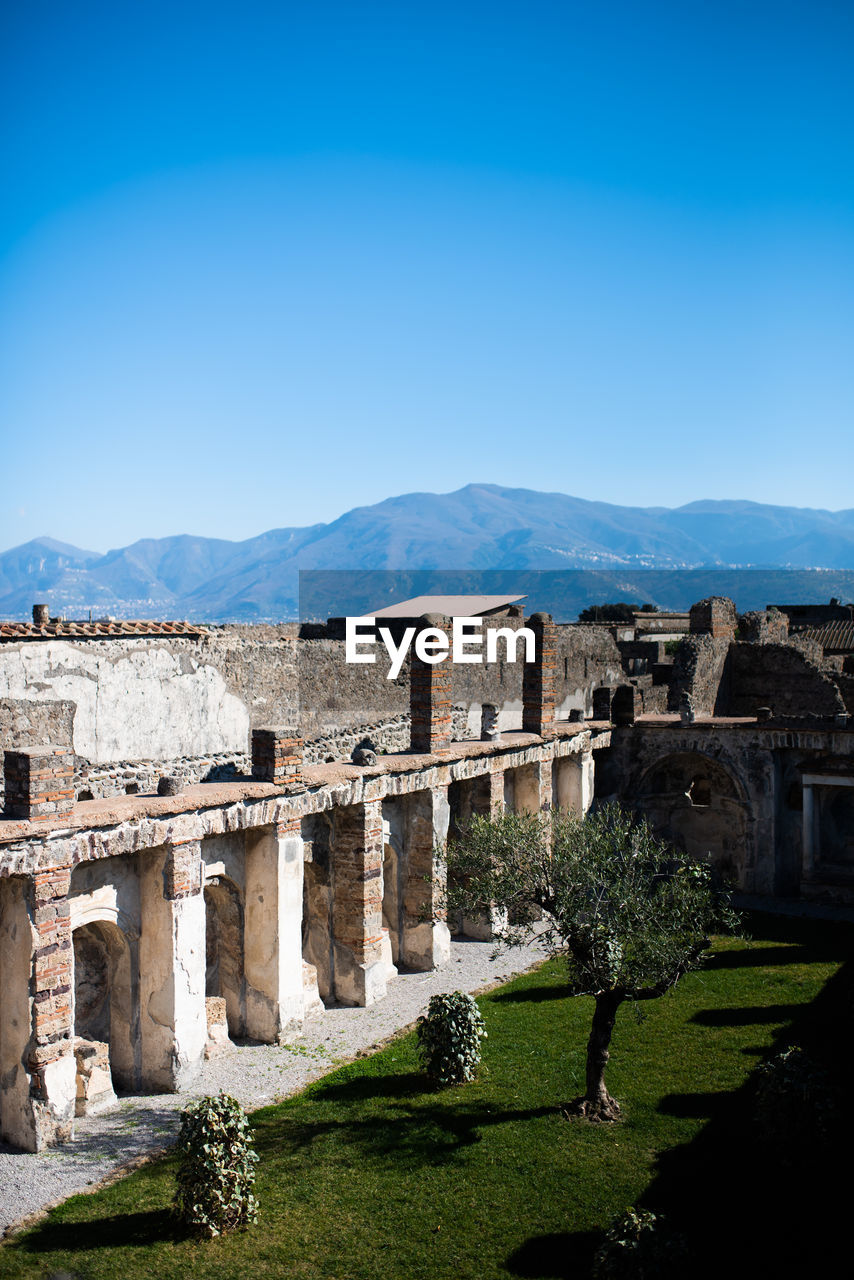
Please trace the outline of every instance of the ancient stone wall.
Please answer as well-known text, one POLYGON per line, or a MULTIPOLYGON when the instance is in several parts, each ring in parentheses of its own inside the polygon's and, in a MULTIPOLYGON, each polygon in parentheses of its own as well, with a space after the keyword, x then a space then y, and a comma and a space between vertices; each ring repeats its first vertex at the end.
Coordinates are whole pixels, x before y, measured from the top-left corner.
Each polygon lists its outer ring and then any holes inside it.
MULTIPOLYGON (((250 729, 271 724, 300 724, 310 762, 347 757, 363 737, 370 736, 382 751, 402 750, 409 742, 409 661, 395 680, 388 680, 389 660, 383 645, 376 646, 376 664, 346 664, 343 639, 297 639, 297 626, 228 626, 214 628, 199 638, 169 637, 7 643, 0 646, 0 747, 52 744, 72 747, 77 757, 76 788, 94 798, 153 790, 163 772, 176 773, 190 783, 232 776, 246 770, 250 729)), ((555 705, 557 719, 565 719, 572 708, 591 713, 593 687, 622 680, 619 650, 607 628, 559 626, 556 630, 555 705)), ((453 736, 479 738, 483 703, 498 706, 498 732, 521 729, 523 656, 520 646, 519 661, 455 665, 452 674, 453 736)), ((499 619, 493 625, 518 629, 521 619, 499 619)))
POLYGON ((681 641, 674 657, 673 673, 668 696, 668 710, 677 711, 683 696, 687 694, 690 698, 696 715, 703 716, 722 714, 727 700, 726 685, 728 657, 730 649, 730 639, 701 635, 691 635, 681 641))
POLYGON ((769 707, 775 716, 832 716, 845 710, 844 701, 833 679, 797 647, 790 645, 736 643, 732 646, 729 658, 729 683, 725 713, 737 716, 753 716, 759 707, 769 707))

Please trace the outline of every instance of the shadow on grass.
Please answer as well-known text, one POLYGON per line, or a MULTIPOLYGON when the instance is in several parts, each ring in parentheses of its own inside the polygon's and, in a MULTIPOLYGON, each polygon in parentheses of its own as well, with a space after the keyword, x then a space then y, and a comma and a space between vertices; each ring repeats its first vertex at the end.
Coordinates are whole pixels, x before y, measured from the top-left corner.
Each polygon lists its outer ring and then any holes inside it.
POLYGON ((690 1022, 694 1024, 711 1027, 729 1027, 759 1025, 790 1022, 805 1008, 802 1004, 795 1002, 753 1006, 747 1006, 700 1010, 691 1017, 690 1022))
POLYGON ((188 1238, 185 1230, 168 1209, 123 1214, 79 1222, 58 1222, 48 1221, 39 1226, 26 1240, 26 1251, 32 1253, 60 1253, 102 1250, 118 1251, 124 1248, 135 1248, 166 1241, 177 1242, 188 1238))
POLYGON ((589 1275, 594 1254, 600 1242, 600 1236, 594 1232, 579 1232, 575 1233, 554 1233, 532 1237, 510 1255, 504 1265, 512 1275, 548 1280, 575 1280, 589 1275))
POLYGON ((286 1114, 258 1127, 255 1146, 262 1158, 279 1159, 316 1147, 320 1149, 328 1140, 338 1147, 350 1147, 356 1159, 412 1160, 427 1165, 440 1165, 452 1161, 460 1151, 480 1141, 480 1130, 500 1124, 523 1124, 533 1119, 557 1113, 555 1106, 526 1109, 499 1109, 476 1103, 424 1103, 412 1107, 403 1102, 398 1105, 386 1103, 379 1114, 365 1108, 355 1115, 346 1104, 365 1100, 366 1092, 349 1093, 350 1088, 368 1083, 362 1080, 331 1088, 323 1099, 335 1104, 334 1114, 309 1121, 290 1120, 286 1114))
POLYGON ((497 1004, 508 1003, 523 1003, 528 1002, 537 1003, 571 998, 571 993, 568 986, 556 986, 552 984, 547 986, 527 987, 517 991, 510 990, 497 993, 492 995, 492 1001, 497 1004))
MULTIPOLYGON (((674 1229, 687 1235, 692 1257, 691 1280, 769 1276, 782 1280, 788 1277, 839 1273, 837 1259, 850 1256, 850 1182, 837 1171, 847 1165, 854 1128, 850 1109, 828 1145, 794 1149, 790 1135, 782 1130, 772 1145, 762 1143, 756 1123, 756 1073, 738 1091, 719 1094, 687 1093, 663 1098, 660 1110, 672 1115, 708 1117, 709 1122, 694 1140, 660 1155, 656 1176, 637 1203, 666 1215, 674 1229)), ((769 1006, 770 1022, 786 1018, 767 1057, 796 1042, 831 1074, 844 1098, 854 1045, 854 1026, 851 1016, 854 976, 849 958, 809 1005, 769 1006)), ((734 1010, 736 1018, 697 1018, 709 1025, 738 1025, 748 1021, 762 1021, 761 1010, 734 1010)), ((836 960, 851 955, 853 933, 849 930, 846 941, 836 933, 836 960)))
POLYGON ((708 957, 704 964, 704 970, 732 969, 746 967, 778 966, 821 962, 823 958, 807 947, 788 945, 720 951, 708 957))
POLYGON ((348 1081, 327 1083, 323 1082, 315 1087, 313 1095, 317 1101, 338 1101, 353 1102, 383 1098, 407 1098, 424 1094, 428 1095, 435 1091, 428 1078, 423 1072, 414 1071, 395 1075, 381 1076, 362 1076, 348 1081))

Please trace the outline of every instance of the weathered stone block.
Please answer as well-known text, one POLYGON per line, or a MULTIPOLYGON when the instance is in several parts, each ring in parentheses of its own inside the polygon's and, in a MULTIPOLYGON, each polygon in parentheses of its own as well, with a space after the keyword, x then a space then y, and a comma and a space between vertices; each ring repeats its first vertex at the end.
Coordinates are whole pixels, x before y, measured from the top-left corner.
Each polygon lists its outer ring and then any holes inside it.
POLYGON ((76 1089, 75 1116, 98 1115, 116 1104, 117 1099, 113 1088, 108 1047, 107 1043, 76 1038, 74 1044, 74 1056, 76 1064, 76 1089))

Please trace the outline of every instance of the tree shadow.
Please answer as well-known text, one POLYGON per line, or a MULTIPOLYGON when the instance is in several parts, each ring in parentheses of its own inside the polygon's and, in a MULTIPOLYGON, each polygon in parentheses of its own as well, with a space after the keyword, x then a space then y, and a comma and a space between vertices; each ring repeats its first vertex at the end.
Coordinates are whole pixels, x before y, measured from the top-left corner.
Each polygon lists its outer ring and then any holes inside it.
POLYGON ((335 1103, 335 1114, 313 1120, 290 1120, 286 1114, 259 1126, 256 1135, 256 1149, 262 1157, 280 1158, 308 1151, 332 1137, 337 1145, 348 1145, 355 1150, 354 1160, 366 1158, 417 1161, 425 1165, 440 1165, 453 1161, 462 1150, 481 1141, 481 1129, 499 1124, 523 1123, 558 1111, 554 1106, 514 1110, 497 1110, 482 1103, 462 1102, 452 1105, 438 1103, 410 1106, 404 1101, 386 1106, 381 1114, 351 1114, 346 1103, 365 1099, 348 1097, 345 1085, 325 1099, 335 1103))
POLYGON ((578 1280, 589 1275, 594 1254, 602 1239, 597 1232, 564 1232, 531 1237, 507 1258, 505 1266, 511 1274, 521 1277, 529 1277, 533 1280, 578 1280))

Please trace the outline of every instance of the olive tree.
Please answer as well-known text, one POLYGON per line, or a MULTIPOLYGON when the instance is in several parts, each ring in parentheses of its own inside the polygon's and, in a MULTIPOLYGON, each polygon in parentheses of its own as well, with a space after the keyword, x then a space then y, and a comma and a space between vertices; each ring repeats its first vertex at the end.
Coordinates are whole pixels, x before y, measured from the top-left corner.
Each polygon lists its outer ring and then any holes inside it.
POLYGON ((568 1105, 567 1112, 598 1120, 616 1120, 620 1107, 606 1089, 605 1074, 617 1012, 623 1003, 654 999, 672 988, 685 973, 699 965, 710 943, 710 931, 734 923, 726 894, 714 886, 712 867, 662 843, 646 822, 618 805, 609 805, 583 819, 564 810, 542 815, 518 814, 476 818, 448 844, 449 906, 469 916, 491 914, 497 942, 513 946, 528 939, 536 920, 543 919, 543 937, 553 950, 566 953, 570 990, 595 997, 592 1026, 587 1048, 585 1094, 568 1105))

